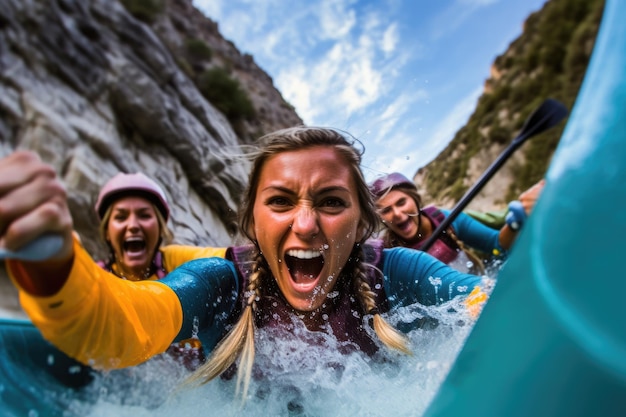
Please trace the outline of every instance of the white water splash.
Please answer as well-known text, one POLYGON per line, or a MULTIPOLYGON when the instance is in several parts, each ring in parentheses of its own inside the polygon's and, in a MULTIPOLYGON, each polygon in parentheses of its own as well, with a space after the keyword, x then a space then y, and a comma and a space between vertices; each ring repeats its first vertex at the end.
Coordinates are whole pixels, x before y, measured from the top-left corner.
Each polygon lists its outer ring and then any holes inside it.
POLYGON ((459 300, 433 307, 425 307, 418 304, 397 310, 387 319, 396 327, 418 320, 422 327, 408 333, 414 356, 393 353, 382 347, 380 357, 372 358, 359 352, 346 355, 338 352, 338 342, 333 337, 300 329, 287 336, 261 330, 257 332, 255 370, 248 397, 243 405, 234 396, 234 380, 219 379, 197 388, 173 393, 178 383, 187 373, 168 359, 161 357, 142 366, 103 376, 90 386, 92 407, 89 415, 93 417, 124 416, 218 415, 223 416, 335 416, 418 416, 423 414, 449 370, 472 327, 472 321, 462 313, 459 300))

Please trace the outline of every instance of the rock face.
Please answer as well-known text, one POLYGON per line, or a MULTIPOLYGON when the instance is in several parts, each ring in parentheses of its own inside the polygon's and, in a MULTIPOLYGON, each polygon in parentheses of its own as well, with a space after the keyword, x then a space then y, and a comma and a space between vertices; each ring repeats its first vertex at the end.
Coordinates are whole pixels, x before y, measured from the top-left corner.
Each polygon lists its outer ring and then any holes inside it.
MULTIPOLYGON (((557 99, 572 109, 592 52, 604 5, 604 0, 550 0, 539 10, 526 19, 523 32, 491 66, 490 76, 485 82, 484 92, 479 99, 475 111, 449 144, 432 162, 418 169, 413 179, 426 203, 451 208, 459 201, 518 134, 528 116, 547 98, 557 99)), ((561 136, 565 123, 560 124, 524 143, 472 201, 469 208, 481 211, 501 209, 525 190, 544 176, 561 136)))
MULTIPOLYGON (((162 3, 163 9, 152 20, 139 19, 118 0, 2 0, 0 19, 0 157, 20 148, 36 150, 43 160, 52 164, 67 187, 75 226, 87 250, 97 259, 107 256, 107 249, 98 236, 98 221, 93 208, 99 188, 117 172, 144 172, 162 185, 172 206, 172 217, 169 224, 178 243, 225 247, 237 240, 235 216, 241 195, 246 186, 249 162, 242 157, 242 144, 249 144, 264 133, 303 123, 292 107, 286 103, 268 75, 258 67, 250 55, 243 55, 219 34, 217 25, 192 6, 191 0, 169 0, 162 3), (238 84, 254 107, 254 116, 231 121, 200 92, 196 82, 197 73, 212 68, 223 68, 238 84), (205 43, 212 53, 210 59, 185 61, 188 39, 205 43)), ((0 274, 0 316, 21 315, 15 292, 1 267, 0 274)))
POLYGON ((202 245, 229 245, 236 236, 235 213, 247 180, 248 162, 241 157, 241 144, 251 142, 252 138, 276 129, 302 123, 292 107, 284 101, 269 77, 257 66, 250 55, 241 55, 231 43, 220 36, 215 24, 193 7, 190 0, 176 0, 165 3, 165 10, 149 24, 137 19, 117 0, 3 0, 0 22, 0 143, 3 156, 17 148, 35 149, 44 160, 54 165, 68 189, 75 226, 88 250, 96 257, 106 256, 106 249, 97 237, 97 220, 93 208, 98 189, 115 173, 141 171, 161 183, 172 205, 171 227, 178 242, 202 245), (203 40, 213 50, 212 58, 205 66, 228 66, 232 77, 237 79, 255 107, 256 117, 241 122, 236 134, 230 121, 203 96, 181 62, 182 45, 191 37, 203 40))

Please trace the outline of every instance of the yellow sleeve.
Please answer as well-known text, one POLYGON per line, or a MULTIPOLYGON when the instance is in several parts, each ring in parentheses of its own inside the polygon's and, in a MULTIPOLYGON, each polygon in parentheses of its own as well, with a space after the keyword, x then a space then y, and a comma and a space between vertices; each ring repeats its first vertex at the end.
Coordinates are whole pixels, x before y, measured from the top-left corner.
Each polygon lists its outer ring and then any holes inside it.
POLYGON ((470 315, 473 319, 477 319, 481 312, 485 304, 489 297, 479 286, 476 286, 468 296, 464 302, 470 315))
MULTIPOLYGON (((97 369, 113 369, 136 365, 166 350, 181 328, 183 316, 180 302, 174 291, 165 285, 156 281, 143 281, 133 282, 120 279, 100 268, 76 239, 74 244, 75 256, 70 274, 65 284, 55 295, 47 297, 36 297, 19 288, 22 307, 46 339, 70 356, 97 369)), ((7 269, 15 284, 15 278, 23 270, 13 263, 7 263, 7 269)))
POLYGON ((209 247, 203 247, 180 245, 168 245, 160 248, 163 254, 164 264, 165 269, 170 272, 179 266, 189 261, 197 259, 214 257, 225 258, 227 248, 209 247))

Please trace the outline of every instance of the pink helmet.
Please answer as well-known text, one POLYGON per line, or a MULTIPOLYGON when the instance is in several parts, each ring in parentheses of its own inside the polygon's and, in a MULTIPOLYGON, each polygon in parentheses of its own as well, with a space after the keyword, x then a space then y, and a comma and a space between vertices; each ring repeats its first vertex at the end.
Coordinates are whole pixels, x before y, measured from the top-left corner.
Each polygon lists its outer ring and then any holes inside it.
POLYGON ((411 188, 417 190, 415 183, 410 180, 400 173, 394 172, 383 176, 375 180, 369 187, 372 194, 377 198, 382 196, 389 191, 394 188, 400 187, 411 188))
POLYGON ((151 179, 142 173, 127 174, 123 173, 119 173, 109 180, 102 188, 99 194, 95 207, 95 210, 101 220, 109 206, 115 201, 120 198, 128 196, 138 196, 146 198, 156 206, 166 221, 169 219, 169 206, 165 194, 160 186, 151 179))

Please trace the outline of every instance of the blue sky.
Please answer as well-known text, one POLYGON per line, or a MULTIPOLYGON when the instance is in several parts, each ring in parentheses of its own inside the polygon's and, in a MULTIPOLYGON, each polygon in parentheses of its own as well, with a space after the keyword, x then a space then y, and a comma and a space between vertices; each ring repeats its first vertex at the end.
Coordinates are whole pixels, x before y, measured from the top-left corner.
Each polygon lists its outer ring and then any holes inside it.
POLYGON ((366 148, 363 167, 369 181, 382 173, 399 171, 410 177, 437 156, 466 122, 473 111, 490 71, 491 64, 522 32, 523 22, 529 14, 540 9, 546 0, 391 0, 369 1, 347 0, 194 0, 194 5, 219 24, 219 31, 241 51, 252 55, 259 66, 269 74, 285 99, 293 105, 305 124, 333 127, 348 131, 363 142, 366 148))

